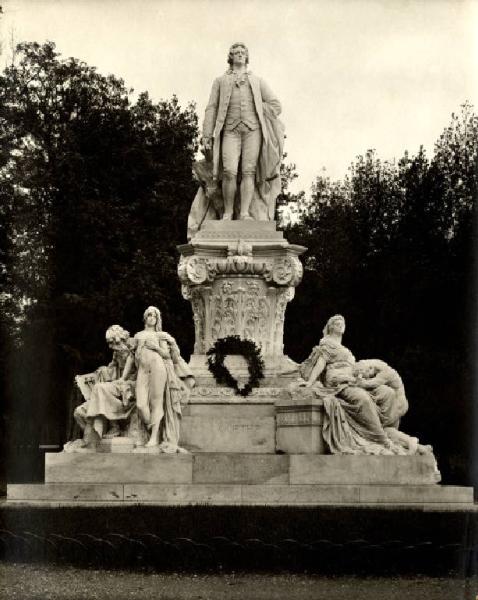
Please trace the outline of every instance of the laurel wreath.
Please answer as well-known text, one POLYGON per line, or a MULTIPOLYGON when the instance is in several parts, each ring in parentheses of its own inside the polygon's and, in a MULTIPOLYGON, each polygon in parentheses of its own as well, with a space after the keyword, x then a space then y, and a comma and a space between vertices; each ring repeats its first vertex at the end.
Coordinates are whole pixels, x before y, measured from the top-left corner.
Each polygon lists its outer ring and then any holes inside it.
POLYGON ((208 359, 208 368, 213 375, 217 383, 224 384, 234 389, 239 394, 244 397, 250 394, 253 388, 258 386, 259 382, 264 376, 264 364, 260 350, 252 340, 242 339, 236 335, 219 338, 212 347, 207 351, 208 359), (245 359, 248 365, 249 379, 243 387, 239 387, 239 383, 224 364, 225 357, 229 355, 242 355, 245 359))

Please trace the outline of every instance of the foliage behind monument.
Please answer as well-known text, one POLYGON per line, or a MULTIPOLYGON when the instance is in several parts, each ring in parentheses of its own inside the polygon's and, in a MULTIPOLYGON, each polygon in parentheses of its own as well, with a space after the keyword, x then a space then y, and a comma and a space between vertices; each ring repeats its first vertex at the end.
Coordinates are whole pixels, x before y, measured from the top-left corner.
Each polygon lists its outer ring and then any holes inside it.
POLYGON ((194 187, 190 168, 196 150, 197 120, 193 104, 182 109, 175 97, 154 104, 145 92, 134 101, 123 81, 111 75, 106 77, 79 60, 60 58, 53 43, 19 45, 14 63, 0 77, 1 197, 2 325, 6 344, 1 357, 8 374, 6 396, 14 407, 20 438, 39 439, 38 422, 50 422, 53 432, 65 416, 67 391, 73 372, 99 364, 99 355, 104 353, 104 330, 115 321, 133 330, 145 304, 160 303, 170 331, 180 331, 188 343, 193 333, 182 323, 189 320, 189 308, 180 300, 176 271, 176 244, 181 240, 194 187), (33 422, 28 412, 34 403, 39 413, 33 422), (32 433, 25 436, 29 420, 32 433))
POLYGON ((439 138, 432 157, 428 159, 422 147, 414 157, 407 153, 396 163, 381 162, 374 150, 356 158, 343 182, 335 182, 319 176, 313 187, 311 200, 299 202, 299 221, 288 228, 287 238, 308 247, 303 284, 288 311, 285 340, 291 356, 297 360, 320 338, 320 324, 328 315, 340 312, 346 314, 349 325, 346 335, 349 347, 364 356, 381 356, 403 374, 411 408, 405 419, 407 431, 421 434, 434 444, 446 477, 471 477, 471 462, 473 422, 472 388, 475 369, 473 339, 476 323, 476 297, 474 231, 476 214, 478 135, 478 119, 469 104, 465 104, 439 138))

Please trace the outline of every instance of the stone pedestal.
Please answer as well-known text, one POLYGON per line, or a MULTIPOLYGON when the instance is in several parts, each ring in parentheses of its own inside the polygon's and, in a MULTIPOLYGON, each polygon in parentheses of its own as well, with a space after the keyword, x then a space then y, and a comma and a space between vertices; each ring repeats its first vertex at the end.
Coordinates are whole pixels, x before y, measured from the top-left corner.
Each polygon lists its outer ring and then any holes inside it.
POLYGON ((235 403, 231 404, 224 402, 219 404, 209 403, 191 404, 184 408, 181 424, 181 446, 192 452, 263 453, 270 454, 275 452, 275 417, 273 404, 267 403, 235 403))
POLYGON ((178 270, 183 296, 191 302, 194 316, 195 334, 194 353, 189 364, 200 382, 214 381, 207 370, 205 354, 218 339, 233 335, 252 340, 258 345, 264 358, 266 380, 292 372, 295 365, 283 354, 283 328, 287 303, 294 297, 295 289, 302 277, 302 265, 297 257, 305 251, 303 246, 291 245, 276 228, 275 222, 247 221, 222 221, 205 221, 202 228, 189 243, 178 247, 181 254, 178 270))
POLYGON ((194 389, 188 405, 183 408, 180 445, 191 452, 218 452, 275 453, 276 426, 274 402, 286 393, 283 388, 262 387, 253 389, 250 395, 245 398, 237 394, 230 388, 211 383, 210 385, 200 385, 194 389))
MULTIPOLYGON (((181 432, 181 445, 193 452, 230 452, 275 453, 275 418, 274 403, 297 374, 297 365, 283 353, 283 331, 286 307, 302 277, 302 266, 298 257, 305 251, 304 247, 289 244, 273 221, 222 221, 206 221, 189 244, 178 247, 181 255, 178 271, 184 297, 192 302, 195 330, 195 344, 190 366, 197 383, 183 416, 181 432), (244 398, 229 388, 218 386, 207 366, 207 352, 217 340, 232 335, 254 341, 261 351, 265 367, 260 387, 244 398)), ((242 356, 229 356, 226 365, 239 381, 247 381, 249 376, 247 366, 242 356)))
POLYGON ((322 434, 323 416, 323 402, 311 393, 307 395, 296 396, 290 393, 278 399, 275 404, 276 412, 276 445, 277 451, 289 454, 326 454, 327 450, 322 434))

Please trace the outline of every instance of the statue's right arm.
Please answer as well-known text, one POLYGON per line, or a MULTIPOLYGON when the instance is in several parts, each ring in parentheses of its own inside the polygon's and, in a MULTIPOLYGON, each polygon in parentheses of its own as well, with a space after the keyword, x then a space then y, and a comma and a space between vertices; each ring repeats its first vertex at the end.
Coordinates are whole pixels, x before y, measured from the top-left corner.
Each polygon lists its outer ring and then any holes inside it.
POLYGON ((219 104, 220 90, 220 79, 218 78, 214 81, 208 103, 205 112, 205 116, 203 124, 203 141, 210 140, 213 136, 219 104))
POLYGON ((119 379, 126 380, 130 373, 134 362, 134 359, 131 353, 127 358, 126 361, 121 378, 119 379))
POLYGON ((323 356, 320 355, 311 372, 309 378, 306 383, 308 387, 309 386, 313 385, 318 379, 324 370, 326 366, 326 362, 323 356))

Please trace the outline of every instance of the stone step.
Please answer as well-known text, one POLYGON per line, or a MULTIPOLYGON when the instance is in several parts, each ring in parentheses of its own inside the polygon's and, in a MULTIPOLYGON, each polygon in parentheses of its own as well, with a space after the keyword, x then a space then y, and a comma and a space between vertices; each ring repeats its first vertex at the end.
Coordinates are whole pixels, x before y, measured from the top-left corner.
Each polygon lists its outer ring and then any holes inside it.
POLYGON ((346 483, 353 484, 432 484, 440 482, 440 475, 437 469, 435 458, 431 455, 395 456, 363 456, 341 455, 294 454, 290 456, 290 466, 289 471, 291 484, 321 484, 325 483, 334 484, 346 483))
POLYGON ((193 483, 258 484, 289 484, 289 457, 285 455, 280 455, 226 454, 199 454, 194 457, 193 470, 193 483))
POLYGON ((95 503, 122 504, 193 505, 304 505, 310 506, 331 505, 363 506, 370 505, 390 506, 419 505, 452 506, 456 508, 473 508, 473 489, 469 487, 418 485, 305 485, 179 484, 160 484, 136 483, 112 484, 49 483, 45 484, 8 484, 7 503, 69 503, 76 505, 95 503))
POLYGON ((161 454, 156 447, 147 453, 45 453, 45 483, 100 483, 203 484, 326 485, 348 484, 399 485, 432 485, 438 482, 435 460, 432 455, 400 456, 291 455, 242 453, 161 454))

